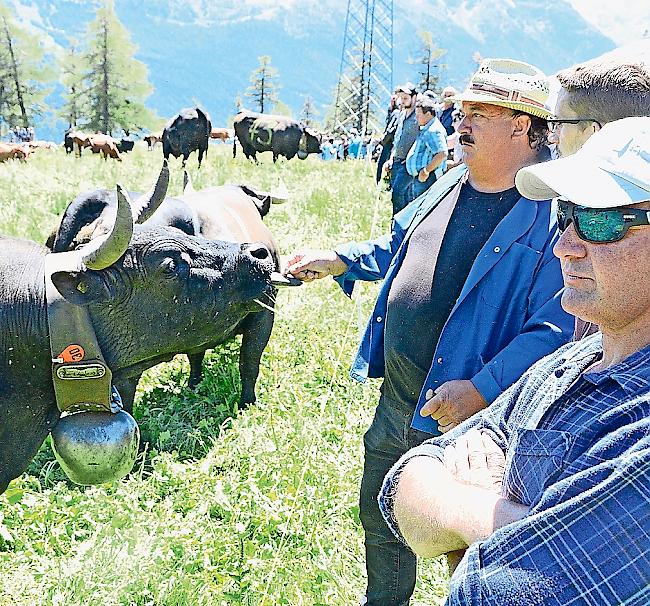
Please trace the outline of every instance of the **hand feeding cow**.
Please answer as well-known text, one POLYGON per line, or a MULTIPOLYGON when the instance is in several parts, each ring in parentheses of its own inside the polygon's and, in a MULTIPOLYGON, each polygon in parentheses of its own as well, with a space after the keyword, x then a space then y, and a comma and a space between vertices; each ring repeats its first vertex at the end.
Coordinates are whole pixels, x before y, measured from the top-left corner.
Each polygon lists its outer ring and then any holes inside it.
MULTIPOLYGON (((234 123, 235 134, 241 145, 246 158, 257 161, 256 152, 272 151, 273 161, 277 161, 278 156, 282 155, 289 159, 297 155, 300 159, 304 159, 311 153, 321 153, 320 138, 315 132, 301 123, 287 117, 253 112, 242 110, 235 116, 234 123)), ((236 146, 234 141, 233 146, 233 157, 236 157, 236 146)))
MULTIPOLYGON (((153 191, 130 204, 128 194, 118 187, 117 201, 111 220, 103 224, 108 231, 77 251, 52 255, 70 265, 50 275, 55 287, 71 305, 86 307, 101 351, 115 382, 139 375, 149 367, 172 358, 179 351, 191 352, 215 340, 215 335, 231 333, 242 320, 260 308, 257 300, 273 297, 272 277, 276 264, 271 252, 262 244, 239 244, 192 236, 170 227, 133 226, 132 214, 139 221, 145 220, 163 200, 169 175, 165 166, 153 191)), ((0 494, 5 490, 9 482, 23 472, 47 435, 59 422, 60 414, 54 393, 45 285, 46 248, 34 242, 0 236, 0 351, 5 352, 0 361, 0 494)))

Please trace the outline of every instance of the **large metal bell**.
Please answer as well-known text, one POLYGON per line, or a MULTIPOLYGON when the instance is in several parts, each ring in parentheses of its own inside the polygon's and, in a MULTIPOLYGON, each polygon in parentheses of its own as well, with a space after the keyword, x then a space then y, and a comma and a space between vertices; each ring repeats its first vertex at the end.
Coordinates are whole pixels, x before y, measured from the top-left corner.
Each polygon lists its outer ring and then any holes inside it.
POLYGON ((104 412, 81 412, 62 417, 52 431, 52 443, 55 456, 70 480, 81 485, 90 485, 104 483, 122 478, 132 469, 138 450, 140 436, 138 425, 131 415, 122 410, 116 413, 104 412))

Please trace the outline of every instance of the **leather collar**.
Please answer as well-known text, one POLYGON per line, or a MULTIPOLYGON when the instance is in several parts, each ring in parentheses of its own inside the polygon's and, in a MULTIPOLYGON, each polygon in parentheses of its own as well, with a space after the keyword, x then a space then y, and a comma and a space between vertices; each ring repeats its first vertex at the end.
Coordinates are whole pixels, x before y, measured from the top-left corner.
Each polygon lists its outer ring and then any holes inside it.
POLYGON ((81 270, 79 257, 73 252, 47 254, 45 258, 45 288, 48 328, 52 365, 52 377, 57 405, 61 412, 100 411, 114 411, 111 386, 112 374, 105 362, 88 311, 85 307, 72 304, 65 300, 53 284, 51 277, 54 272, 74 268, 81 270))

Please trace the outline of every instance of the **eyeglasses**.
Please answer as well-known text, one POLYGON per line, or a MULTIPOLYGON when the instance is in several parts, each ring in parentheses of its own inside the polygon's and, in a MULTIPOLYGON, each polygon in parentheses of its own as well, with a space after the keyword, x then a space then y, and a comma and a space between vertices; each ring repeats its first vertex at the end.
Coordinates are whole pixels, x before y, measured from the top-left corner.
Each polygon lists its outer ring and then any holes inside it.
POLYGON ((611 243, 621 240, 631 227, 650 225, 650 210, 622 208, 611 208, 597 209, 577 205, 565 199, 558 198, 557 219, 559 232, 564 232, 572 221, 577 234, 582 240, 593 243, 611 243))
POLYGON ((547 119, 548 127, 549 132, 554 133, 558 130, 558 127, 562 124, 578 124, 581 122, 591 122, 596 124, 599 129, 602 128, 602 124, 598 120, 589 118, 569 119, 558 119, 551 118, 547 119))

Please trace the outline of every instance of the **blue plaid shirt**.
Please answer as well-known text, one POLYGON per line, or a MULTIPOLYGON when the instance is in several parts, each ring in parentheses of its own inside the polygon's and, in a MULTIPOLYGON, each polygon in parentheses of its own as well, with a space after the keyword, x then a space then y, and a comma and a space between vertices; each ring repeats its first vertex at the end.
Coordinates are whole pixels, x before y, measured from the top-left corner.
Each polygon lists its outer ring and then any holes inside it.
POLYGON ((430 440, 405 454, 387 475, 379 498, 380 508, 392 531, 402 540, 394 518, 392 501, 401 468, 409 458, 421 455, 442 459, 443 449, 472 426, 487 432, 507 454, 502 496, 531 507, 526 517, 495 531, 489 538, 471 544, 451 580, 448 605, 514 606, 650 605, 650 345, 615 366, 600 372, 583 372, 602 355, 600 333, 566 346, 539 361, 491 405, 444 436, 430 440))
MULTIPOLYGON (((415 142, 409 151, 406 158, 406 167, 407 171, 411 176, 416 177, 421 170, 430 163, 434 156, 441 152, 447 153, 447 146, 446 131, 438 119, 435 115, 428 123, 420 128, 419 134, 415 142)), ((443 175, 446 165, 446 160, 434 170, 437 176, 443 175)))

